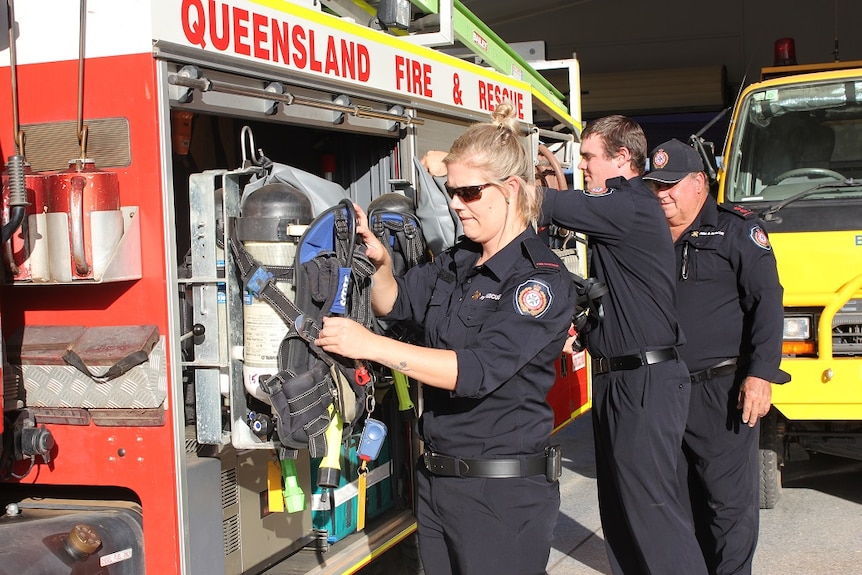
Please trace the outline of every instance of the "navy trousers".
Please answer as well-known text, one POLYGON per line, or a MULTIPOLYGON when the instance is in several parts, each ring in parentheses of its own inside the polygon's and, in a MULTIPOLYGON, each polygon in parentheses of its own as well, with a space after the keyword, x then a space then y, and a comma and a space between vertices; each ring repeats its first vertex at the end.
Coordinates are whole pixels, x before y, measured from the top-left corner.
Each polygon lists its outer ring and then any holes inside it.
POLYGON ((421 462, 417 465, 417 517, 420 555, 426 575, 545 575, 560 504, 559 482, 548 482, 544 475, 522 478, 470 478, 433 476, 421 462))
POLYGON ((596 376, 593 381, 593 417, 600 516, 611 568, 615 575, 706 575, 706 569, 687 507, 681 499, 678 468, 691 388, 689 375, 684 363, 672 360, 632 370, 612 372, 596 376))
POLYGON ((739 385, 732 374, 693 384, 688 418, 683 445, 684 456, 680 465, 681 480, 688 486, 692 512, 698 539, 711 575, 751 575, 753 559, 759 531, 759 422, 752 429, 741 422, 741 411, 737 407, 739 385))

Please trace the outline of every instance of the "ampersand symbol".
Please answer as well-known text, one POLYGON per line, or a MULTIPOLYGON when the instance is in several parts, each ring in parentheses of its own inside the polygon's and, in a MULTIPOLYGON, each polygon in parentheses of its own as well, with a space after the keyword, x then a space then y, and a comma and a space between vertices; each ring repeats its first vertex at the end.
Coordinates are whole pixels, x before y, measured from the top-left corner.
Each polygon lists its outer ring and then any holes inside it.
POLYGON ((454 103, 458 105, 463 105, 462 92, 460 88, 460 77, 456 72, 453 76, 453 90, 452 95, 454 103))

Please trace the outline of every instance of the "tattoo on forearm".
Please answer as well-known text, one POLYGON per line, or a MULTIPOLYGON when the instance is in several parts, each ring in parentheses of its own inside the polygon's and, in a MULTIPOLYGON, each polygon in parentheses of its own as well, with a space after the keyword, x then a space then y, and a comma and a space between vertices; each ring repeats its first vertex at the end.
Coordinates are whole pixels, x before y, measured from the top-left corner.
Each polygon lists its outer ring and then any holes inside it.
POLYGON ((411 371, 406 361, 403 361, 398 363, 392 362, 381 362, 386 366, 392 369, 403 373, 407 373, 411 371))

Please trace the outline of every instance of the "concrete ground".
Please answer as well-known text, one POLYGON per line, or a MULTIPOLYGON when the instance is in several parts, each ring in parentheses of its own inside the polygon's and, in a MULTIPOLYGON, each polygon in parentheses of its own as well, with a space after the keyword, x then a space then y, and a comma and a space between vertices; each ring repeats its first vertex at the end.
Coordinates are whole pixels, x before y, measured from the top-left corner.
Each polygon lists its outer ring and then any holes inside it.
MULTIPOLYGON (((759 543, 754 564, 755 575, 845 575, 862 571, 862 462, 816 454, 808 461, 789 463, 783 474, 784 486, 776 509, 762 511, 759 543)), ((564 471, 561 481, 561 509, 548 567, 548 575, 581 575, 610 574, 597 507, 591 423, 589 413, 560 431, 555 437, 563 445, 564 471)))

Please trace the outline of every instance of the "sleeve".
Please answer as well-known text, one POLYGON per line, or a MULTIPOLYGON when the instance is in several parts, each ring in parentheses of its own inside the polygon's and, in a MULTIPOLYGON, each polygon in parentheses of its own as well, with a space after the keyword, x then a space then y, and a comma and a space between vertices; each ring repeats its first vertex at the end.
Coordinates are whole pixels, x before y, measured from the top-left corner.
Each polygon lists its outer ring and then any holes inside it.
POLYGON ((545 189, 543 194, 542 215, 540 219, 543 225, 551 222, 559 226, 589 235, 593 238, 609 244, 617 243, 624 239, 633 225, 636 212, 635 198, 632 193, 608 187, 604 193, 589 193, 584 190, 563 190, 545 189))
MULTIPOLYGON (((486 317, 464 317, 460 319, 470 322, 481 322, 482 326, 475 346, 455 350, 458 358, 459 372, 453 396, 479 398, 486 396, 502 385, 542 354, 553 358, 560 353, 570 325, 575 304, 574 284, 562 272, 542 273, 536 270, 534 274, 514 283, 511 288, 504 292, 499 306, 486 317)), ((550 359, 546 364, 553 365, 550 359)))
POLYGON ((382 319, 396 321, 411 321, 421 325, 424 324, 425 314, 432 295, 436 279, 440 274, 445 273, 445 268, 440 266, 446 261, 452 261, 447 252, 443 252, 432 262, 421 264, 412 268, 402 277, 394 276, 399 290, 392 310, 382 319))
POLYGON ((733 260, 736 271, 741 304, 745 318, 747 341, 743 342, 742 351, 750 356, 749 375, 777 383, 785 383, 786 375, 779 369, 783 335, 783 289, 779 280, 775 256, 762 223, 754 218, 737 222, 734 228, 734 249, 733 260))

